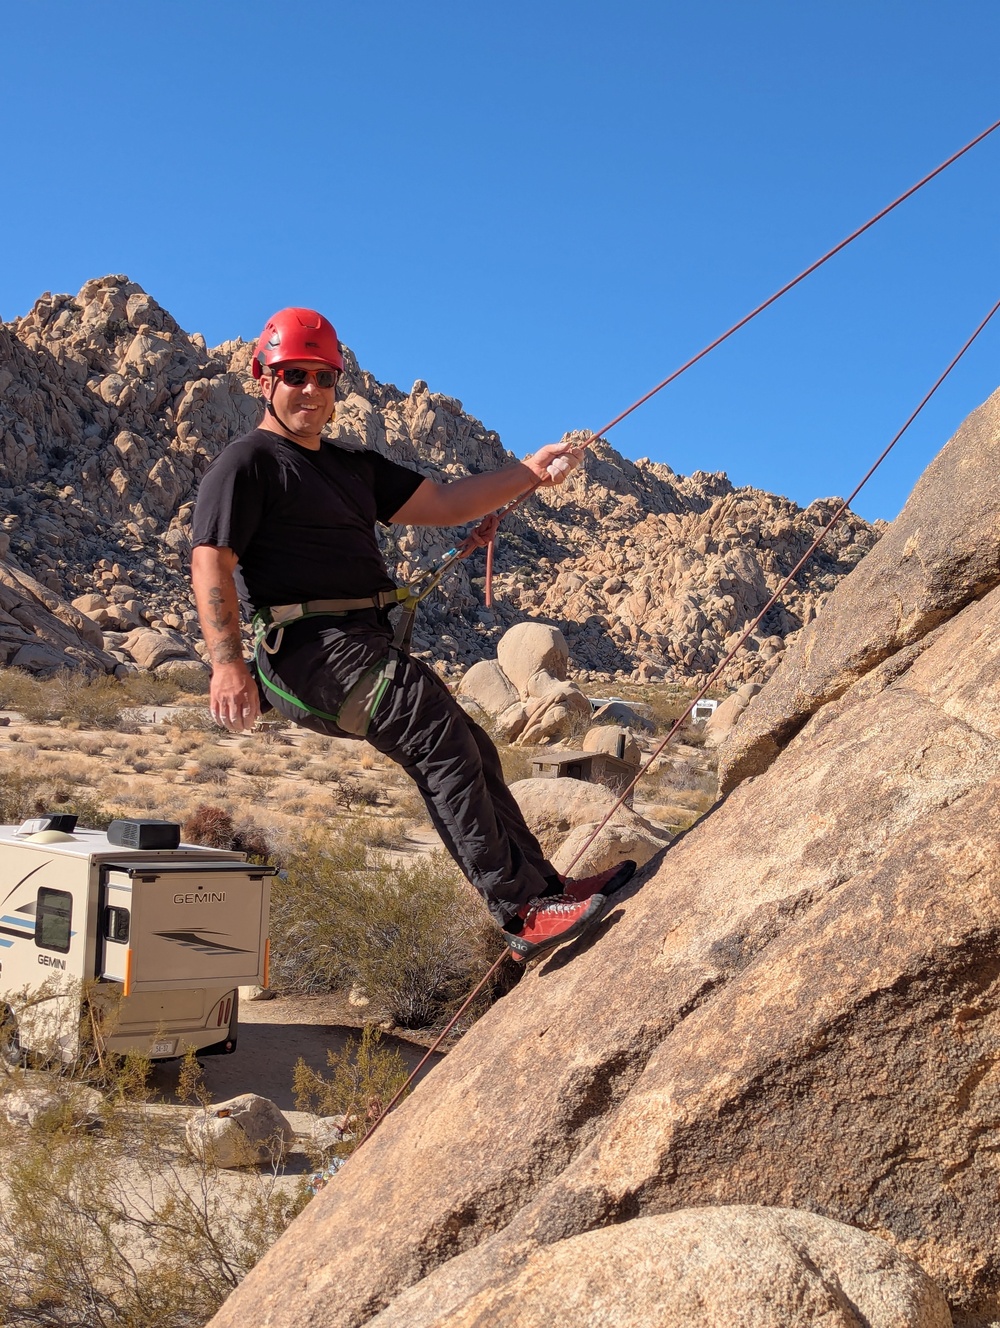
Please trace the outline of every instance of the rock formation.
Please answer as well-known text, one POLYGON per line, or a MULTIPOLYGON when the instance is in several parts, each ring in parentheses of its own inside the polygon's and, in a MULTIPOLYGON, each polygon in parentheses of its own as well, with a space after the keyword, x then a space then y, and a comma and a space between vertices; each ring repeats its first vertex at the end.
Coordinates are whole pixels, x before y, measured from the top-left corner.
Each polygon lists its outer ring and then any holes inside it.
POLYGON ((580 1237, 606 1232, 609 1248, 646 1220, 685 1209, 735 1205, 802 1210, 873 1234, 916 1262, 948 1297, 960 1325, 1000 1317, 1000 1240, 995 1213, 1000 1077, 1000 571, 997 550, 1000 394, 973 416, 928 471, 875 562, 864 562, 747 710, 733 738, 727 798, 639 874, 597 934, 542 961, 479 1021, 309 1206, 213 1320, 214 1326, 440 1328, 485 1321, 465 1312, 541 1267, 573 1267, 603 1296, 622 1294, 580 1237))
MULTIPOLYGON (((76 296, 44 294, 27 316, 0 327, 0 566, 33 578, 62 605, 72 603, 103 630, 103 646, 84 634, 79 641, 53 643, 36 624, 48 623, 45 600, 30 600, 17 629, 0 613, 0 663, 11 663, 33 634, 64 663, 96 669, 160 658, 146 639, 138 659, 127 636, 139 628, 170 636, 173 659, 191 658, 199 636, 186 576, 192 505, 198 479, 214 454, 260 418, 259 400, 249 372, 252 346, 234 340, 209 350, 200 334, 188 334, 139 286, 120 275, 89 281, 76 296)), ((605 677, 701 679, 798 558, 832 510, 829 500, 802 510, 786 500, 747 488, 735 490, 721 474, 676 475, 665 465, 627 461, 605 444, 595 444, 579 473, 560 489, 534 498, 507 521, 497 549, 496 609, 482 607, 482 554, 463 564, 427 602, 415 634, 416 647, 455 667, 493 656, 502 631, 526 617, 562 625, 578 668, 605 677)), ((416 382, 409 394, 375 380, 349 352, 333 436, 372 447, 429 473, 457 475, 496 467, 510 460, 497 435, 464 412, 460 402, 416 382)), ((772 669, 787 636, 809 621, 835 585, 874 545, 877 532, 854 516, 842 524, 829 549, 806 570, 726 677, 734 685, 772 669)), ((393 528, 383 536, 388 559, 406 577, 427 556, 447 548, 451 533, 393 528)), ((20 660, 38 672, 54 666, 51 652, 20 660)))
POLYGON ((486 713, 496 733, 506 741, 528 746, 563 740, 588 728, 593 713, 590 701, 576 683, 569 681, 569 651, 561 630, 540 622, 524 622, 509 629, 497 644, 497 659, 477 662, 463 677, 456 692, 461 702, 486 713))

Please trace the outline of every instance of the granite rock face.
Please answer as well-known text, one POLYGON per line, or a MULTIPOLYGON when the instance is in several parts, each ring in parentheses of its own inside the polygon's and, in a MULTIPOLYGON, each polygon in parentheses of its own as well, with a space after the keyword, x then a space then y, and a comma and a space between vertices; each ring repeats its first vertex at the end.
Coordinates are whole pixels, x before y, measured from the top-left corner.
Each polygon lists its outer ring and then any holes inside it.
MULTIPOLYGON (((896 585, 861 568, 850 666, 765 764, 627 885, 598 932, 542 961, 479 1021, 307 1209, 219 1313, 216 1328, 252 1321, 279 1327, 461 1323, 470 1297, 512 1284, 588 1232, 627 1237, 631 1224, 686 1209, 740 1204, 807 1211, 879 1237, 919 1266, 946 1295, 959 1322, 1000 1318, 1000 1235, 995 1218, 1000 1071, 1000 583, 990 588, 998 527, 984 517, 973 540, 982 495, 949 483, 950 462, 933 464, 916 495, 942 513, 936 540, 913 545, 924 583, 941 589, 920 601, 926 630, 890 635, 885 623, 914 618, 883 607, 896 585), (947 605, 957 549, 971 575, 947 605)), ((808 660, 836 659, 847 630, 834 610, 827 644, 822 613, 809 636, 808 660)), ((995 433, 978 425, 961 467, 974 476, 994 453, 995 433)), ((581 1278, 600 1279, 586 1254, 577 1261, 581 1278)), ((767 689, 745 711, 749 724, 767 689)))
MULTIPOLYGON (((260 420, 260 399, 250 374, 252 344, 234 339, 209 350, 199 333, 187 334, 154 299, 123 275, 89 281, 76 296, 45 294, 27 315, 0 329, 0 556, 67 602, 116 591, 128 614, 95 623, 115 636, 104 644, 118 666, 145 667, 118 637, 139 627, 182 633, 191 653, 201 646, 186 574, 192 507, 199 477, 219 449, 260 420)), ((563 626, 577 670, 608 678, 703 678, 818 531, 831 510, 828 500, 805 509, 753 489, 734 490, 724 475, 679 476, 662 464, 627 461, 605 444, 596 444, 575 477, 559 490, 537 495, 506 522, 497 549, 496 608, 482 607, 483 554, 463 563, 425 603, 414 635, 416 649, 456 667, 494 657, 503 631, 526 618, 563 626)), ((348 352, 332 437, 347 445, 370 447, 430 475, 457 476, 497 467, 512 460, 496 434, 462 410, 461 402, 418 381, 409 393, 379 382, 348 352)), ((799 577, 784 607, 774 611, 726 676, 733 685, 773 670, 787 636, 808 622, 840 579, 876 544, 877 532, 853 515, 842 526, 829 550, 799 577)), ((401 580, 454 542, 456 532, 392 527, 383 533, 385 553, 401 580)), ((9 658, 21 644, 0 619, 0 648, 9 658)), ((88 656, 74 662, 92 669, 108 665, 88 656)))

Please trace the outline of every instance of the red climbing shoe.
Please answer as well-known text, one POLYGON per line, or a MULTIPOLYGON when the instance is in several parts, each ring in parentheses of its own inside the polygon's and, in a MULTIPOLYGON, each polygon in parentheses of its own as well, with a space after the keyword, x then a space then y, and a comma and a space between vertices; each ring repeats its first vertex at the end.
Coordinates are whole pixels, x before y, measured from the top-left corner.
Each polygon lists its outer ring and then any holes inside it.
POLYGON ((503 934, 511 954, 516 960, 525 962, 576 938, 601 917, 607 902, 603 895, 595 893, 585 899, 575 900, 564 894, 546 896, 534 899, 520 909, 517 916, 523 920, 523 929, 517 933, 504 930, 503 934))
POLYGON ((580 901, 585 900, 596 894, 609 897, 618 891, 629 881, 636 871, 637 864, 631 860, 625 860, 620 864, 594 876, 577 879, 559 876, 564 894, 570 899, 580 901))

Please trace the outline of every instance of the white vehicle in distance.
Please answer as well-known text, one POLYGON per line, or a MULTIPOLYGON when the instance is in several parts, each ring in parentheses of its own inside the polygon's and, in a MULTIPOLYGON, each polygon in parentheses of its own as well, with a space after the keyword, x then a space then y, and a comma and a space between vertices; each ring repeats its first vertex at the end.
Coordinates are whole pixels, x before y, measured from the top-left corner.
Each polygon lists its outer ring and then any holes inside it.
POLYGON ((276 869, 246 862, 245 854, 180 843, 180 828, 175 823, 137 820, 113 821, 106 832, 76 828, 75 816, 51 813, 16 826, 0 826, 0 1057, 17 1064, 26 1053, 71 1063, 79 1053, 82 1016, 104 1048, 119 1054, 134 1050, 155 1059, 233 1052, 237 1039, 239 986, 267 983, 270 880, 276 869))

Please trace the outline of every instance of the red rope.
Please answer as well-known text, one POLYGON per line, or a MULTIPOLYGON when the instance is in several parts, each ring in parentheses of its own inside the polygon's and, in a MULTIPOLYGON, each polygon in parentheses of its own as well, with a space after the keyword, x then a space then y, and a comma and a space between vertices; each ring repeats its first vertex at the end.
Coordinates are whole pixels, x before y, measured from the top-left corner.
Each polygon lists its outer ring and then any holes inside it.
MULTIPOLYGON (((705 695, 797 574, 847 512, 850 505, 868 482, 988 324, 1000 309, 1000 300, 992 308, 850 494, 793 568, 783 579, 767 603, 722 661, 716 667, 700 691, 637 773, 634 778, 570 863, 565 874, 569 874, 621 806, 643 776, 679 730, 698 703, 705 695)), ((363 1146, 410 1088, 420 1071, 501 966, 507 956, 505 951, 493 964, 429 1048, 417 1066, 374 1122, 357 1147, 363 1146)))

